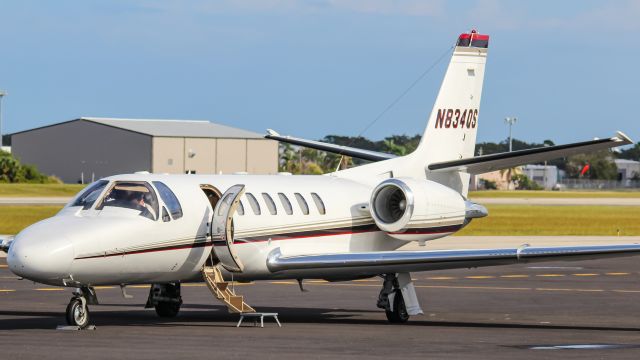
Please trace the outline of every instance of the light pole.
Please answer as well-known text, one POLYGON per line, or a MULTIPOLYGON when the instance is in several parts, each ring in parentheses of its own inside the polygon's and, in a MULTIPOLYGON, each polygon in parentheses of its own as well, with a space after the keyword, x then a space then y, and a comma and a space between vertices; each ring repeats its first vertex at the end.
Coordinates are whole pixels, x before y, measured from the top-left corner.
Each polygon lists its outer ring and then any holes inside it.
POLYGON ((517 118, 515 117, 506 117, 505 119, 505 123, 509 125, 509 152, 513 151, 512 150, 512 126, 517 122, 517 118))
POLYGON ((2 98, 8 94, 4 91, 0 90, 0 149, 3 145, 2 128, 2 98))

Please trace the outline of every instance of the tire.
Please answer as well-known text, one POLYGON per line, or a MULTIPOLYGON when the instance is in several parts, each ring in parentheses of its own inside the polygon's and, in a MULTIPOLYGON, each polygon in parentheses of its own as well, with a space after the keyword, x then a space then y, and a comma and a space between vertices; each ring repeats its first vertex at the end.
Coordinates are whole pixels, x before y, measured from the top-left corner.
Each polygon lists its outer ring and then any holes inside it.
POLYGON ((407 311, 405 303, 400 289, 396 289, 393 304, 393 308, 391 311, 387 310, 386 313, 387 318, 390 323, 406 323, 409 319, 409 315, 407 311))
POLYGON ((89 310, 86 306, 83 310, 82 301, 78 298, 72 298, 66 309, 66 320, 67 324, 73 326, 78 326, 81 330, 87 327, 89 323, 89 310))
POLYGON ((179 312, 181 306, 180 302, 158 302, 155 306, 156 313, 160 317, 167 318, 171 318, 176 317, 179 312))

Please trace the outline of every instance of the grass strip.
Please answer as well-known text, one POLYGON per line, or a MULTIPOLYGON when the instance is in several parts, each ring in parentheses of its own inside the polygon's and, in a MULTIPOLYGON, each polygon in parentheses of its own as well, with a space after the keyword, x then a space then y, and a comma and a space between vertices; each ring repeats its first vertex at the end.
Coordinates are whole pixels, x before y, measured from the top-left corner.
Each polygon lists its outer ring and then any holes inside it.
POLYGON ((23 229, 32 224, 38 221, 55 215, 63 206, 0 206, 0 234, 16 234, 23 229))
POLYGON ((24 184, 4 183, 0 183, 0 197, 69 197, 74 195, 87 185, 75 184, 24 184))
POLYGON ((472 199, 489 198, 640 198, 640 191, 628 191, 624 190, 618 191, 546 191, 533 191, 523 190, 511 191, 489 190, 487 191, 476 191, 470 192, 468 197, 472 199))
POLYGON ((562 236, 640 236, 640 207, 632 206, 543 206, 521 205, 488 205, 489 217, 474 220, 456 235, 472 235, 481 236, 486 235, 503 236, 512 235, 547 236, 551 235, 562 236))
MULTIPOLYGON (((542 206, 520 205, 488 205, 489 216, 485 218, 475 219, 457 235, 494 236, 509 235, 516 236, 520 235, 561 236, 613 236, 617 235, 626 236, 640 236, 640 207, 632 206, 542 206)), ((42 219, 52 216, 60 210, 62 206, 0 206, 0 234, 15 234, 24 228, 42 219)))

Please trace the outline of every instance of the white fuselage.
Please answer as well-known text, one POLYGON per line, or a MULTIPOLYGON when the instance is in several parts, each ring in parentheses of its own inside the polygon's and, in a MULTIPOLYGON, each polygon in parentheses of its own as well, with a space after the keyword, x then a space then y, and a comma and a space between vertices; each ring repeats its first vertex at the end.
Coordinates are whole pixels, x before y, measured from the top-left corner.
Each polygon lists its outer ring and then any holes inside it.
MULTIPOLYGON (((388 235, 376 226, 369 212, 369 200, 373 186, 334 176, 183 175, 135 174, 108 177, 109 186, 120 181, 133 181, 149 183, 162 182, 173 191, 180 203, 183 214, 180 218, 167 221, 160 216, 153 220, 132 209, 109 207, 98 209, 96 204, 87 209, 73 205, 73 200, 55 216, 32 225, 17 235, 8 253, 8 263, 13 273, 38 282, 56 285, 83 286, 141 283, 156 283, 199 280, 202 267, 212 253, 212 240, 209 233, 214 208, 200 186, 207 185, 222 193, 232 185, 245 184, 245 194, 240 198, 244 214, 238 210, 233 216, 235 241, 233 249, 244 265, 243 272, 233 274, 235 280, 252 280, 282 278, 298 278, 303 275, 293 272, 271 273, 266 265, 267 255, 278 247, 284 256, 394 250, 406 243, 388 235), (247 194, 254 195, 260 208, 260 214, 255 214, 247 194), (276 214, 272 214, 263 194, 267 194, 274 200, 276 214), (316 194, 323 204, 316 204, 316 194), (289 210, 282 197, 291 205, 289 210)), ((430 238, 446 236, 452 232, 449 228, 434 228, 430 238)), ((304 278, 326 278, 331 277, 320 270, 316 273, 304 272, 304 278)), ((167 206, 162 198, 158 197, 159 210, 167 206)))

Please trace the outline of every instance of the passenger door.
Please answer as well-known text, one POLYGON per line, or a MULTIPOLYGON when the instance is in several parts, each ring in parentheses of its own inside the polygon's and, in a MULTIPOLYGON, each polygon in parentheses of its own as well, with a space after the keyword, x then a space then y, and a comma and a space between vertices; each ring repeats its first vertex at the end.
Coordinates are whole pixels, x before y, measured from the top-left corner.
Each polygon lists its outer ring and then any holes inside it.
POLYGON ((234 231, 233 216, 238 206, 240 197, 244 192, 245 186, 241 184, 233 186, 226 191, 216 205, 211 222, 211 233, 214 253, 225 269, 231 272, 242 272, 244 267, 234 250, 234 231))

